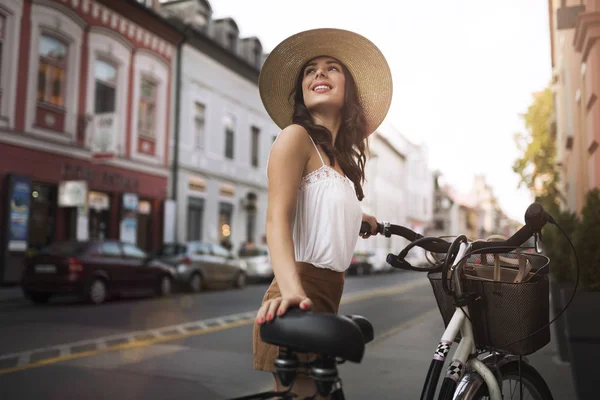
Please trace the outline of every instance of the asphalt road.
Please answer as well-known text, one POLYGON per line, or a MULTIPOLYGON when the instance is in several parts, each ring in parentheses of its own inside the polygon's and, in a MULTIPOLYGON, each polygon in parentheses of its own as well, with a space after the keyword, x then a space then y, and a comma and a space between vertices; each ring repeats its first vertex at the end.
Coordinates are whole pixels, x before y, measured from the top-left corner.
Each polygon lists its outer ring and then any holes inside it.
MULTIPOLYGON (((33 306, 24 301, 5 304, 0 309, 0 399, 121 399, 126 400, 149 399, 226 399, 266 389, 273 383, 271 375, 252 370, 252 321, 267 285, 255 283, 242 290, 226 290, 206 292, 194 295, 178 294, 166 299, 127 299, 96 306, 75 303, 68 299, 43 306, 33 306)), ((397 272, 382 276, 347 277, 341 313, 365 315, 373 324, 377 337, 383 337, 397 327, 415 320, 436 306, 425 274, 397 272)), ((352 392, 347 392, 348 398, 352 399, 352 392)))

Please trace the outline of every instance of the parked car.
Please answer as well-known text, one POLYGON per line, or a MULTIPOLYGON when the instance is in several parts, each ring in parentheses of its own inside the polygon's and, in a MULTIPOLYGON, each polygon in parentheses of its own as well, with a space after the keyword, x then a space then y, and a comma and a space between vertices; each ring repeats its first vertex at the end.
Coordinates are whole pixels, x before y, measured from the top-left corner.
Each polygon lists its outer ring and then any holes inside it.
POLYGON ((40 250, 36 255, 26 258, 21 282, 21 286, 25 296, 35 303, 45 303, 54 295, 76 294, 94 304, 104 303, 110 296, 144 292, 165 296, 171 293, 175 272, 173 268, 153 258, 134 245, 111 240, 104 241, 69 241, 57 242, 40 250))
POLYGON ((158 259, 174 267, 177 282, 193 292, 198 292, 205 288, 220 285, 227 285, 242 288, 246 286, 247 276, 247 267, 245 261, 234 257, 233 253, 219 245, 200 241, 190 241, 185 243, 169 243, 162 246, 155 254, 158 259))
POLYGON ((260 281, 261 280, 269 280, 273 279, 274 275, 268 250, 266 247, 257 247, 250 248, 242 248, 239 252, 239 257, 247 263, 247 274, 249 279, 260 281))
POLYGON ((360 276, 365 275, 370 275, 373 271, 373 260, 374 252, 355 252, 352 257, 350 265, 347 271, 347 274, 360 276))

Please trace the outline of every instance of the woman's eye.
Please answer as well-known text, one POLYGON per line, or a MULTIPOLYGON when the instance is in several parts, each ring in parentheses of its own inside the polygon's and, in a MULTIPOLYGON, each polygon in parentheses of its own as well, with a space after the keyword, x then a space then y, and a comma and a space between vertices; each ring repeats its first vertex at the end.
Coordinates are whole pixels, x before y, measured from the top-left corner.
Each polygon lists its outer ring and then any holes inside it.
POLYGON ((311 69, 307 69, 305 73, 307 75, 312 72, 314 72, 314 69, 310 68, 311 69))
POLYGON ((329 70, 333 70, 337 71, 339 69, 337 67, 333 66, 329 68, 329 70))

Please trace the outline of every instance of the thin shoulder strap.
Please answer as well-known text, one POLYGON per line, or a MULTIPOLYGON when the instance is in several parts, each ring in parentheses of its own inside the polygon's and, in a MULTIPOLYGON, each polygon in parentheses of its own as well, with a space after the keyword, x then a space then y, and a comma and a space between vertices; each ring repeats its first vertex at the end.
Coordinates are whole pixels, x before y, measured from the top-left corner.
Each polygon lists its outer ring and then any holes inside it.
POLYGON ((318 148, 315 143, 311 136, 309 134, 309 137, 314 146, 321 161, 324 166, 325 164, 320 152, 319 152, 318 148))

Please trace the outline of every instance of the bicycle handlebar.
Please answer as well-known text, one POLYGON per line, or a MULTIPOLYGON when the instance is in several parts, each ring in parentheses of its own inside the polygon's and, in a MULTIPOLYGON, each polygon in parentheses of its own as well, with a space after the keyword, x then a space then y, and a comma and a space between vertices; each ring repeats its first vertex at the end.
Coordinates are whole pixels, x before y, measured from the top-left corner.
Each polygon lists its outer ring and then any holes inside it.
MULTIPOLYGON (((509 252, 519 247, 535 234, 539 234, 547 222, 555 223, 553 218, 547 213, 539 203, 532 203, 527 209, 525 213, 525 225, 505 241, 483 242, 475 242, 471 244, 470 254, 492 253, 490 254, 509 252)), ((377 232, 387 237, 394 235, 403 237, 412 242, 397 255, 390 253, 386 260, 391 266, 401 269, 409 269, 419 271, 432 271, 432 268, 420 268, 414 267, 404 260, 409 250, 414 247, 417 246, 434 253, 447 253, 451 246, 451 242, 435 237, 425 237, 403 226, 386 223, 377 223, 377 232)), ((371 232, 370 225, 366 222, 362 222, 360 232, 362 234, 371 232)))

